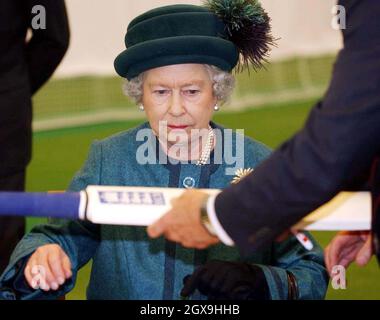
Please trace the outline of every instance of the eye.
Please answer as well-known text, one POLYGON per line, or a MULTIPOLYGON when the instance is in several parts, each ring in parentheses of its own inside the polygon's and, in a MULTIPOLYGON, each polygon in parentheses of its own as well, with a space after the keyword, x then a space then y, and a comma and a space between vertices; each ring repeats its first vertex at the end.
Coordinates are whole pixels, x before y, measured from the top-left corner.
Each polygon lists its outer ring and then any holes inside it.
POLYGON ((169 90, 165 89, 157 89, 159 90, 154 90, 154 93, 158 95, 164 95, 168 94, 169 90))
POLYGON ((187 95, 192 96, 196 95, 200 93, 200 90, 194 89, 187 89, 189 90, 185 90, 184 93, 187 95))

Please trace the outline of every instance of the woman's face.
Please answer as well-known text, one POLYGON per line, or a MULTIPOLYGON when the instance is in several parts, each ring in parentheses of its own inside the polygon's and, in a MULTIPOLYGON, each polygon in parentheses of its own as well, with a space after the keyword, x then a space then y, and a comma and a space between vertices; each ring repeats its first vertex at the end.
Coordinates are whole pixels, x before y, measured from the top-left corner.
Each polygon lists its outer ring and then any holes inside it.
POLYGON ((203 129, 207 128, 211 119, 217 99, 213 96, 213 84, 210 78, 209 74, 204 65, 200 64, 179 64, 151 69, 144 74, 143 87, 143 94, 142 101, 150 124, 154 132, 158 135, 160 128, 167 130, 167 134, 175 133, 180 136, 179 142, 188 142, 192 129, 203 129))

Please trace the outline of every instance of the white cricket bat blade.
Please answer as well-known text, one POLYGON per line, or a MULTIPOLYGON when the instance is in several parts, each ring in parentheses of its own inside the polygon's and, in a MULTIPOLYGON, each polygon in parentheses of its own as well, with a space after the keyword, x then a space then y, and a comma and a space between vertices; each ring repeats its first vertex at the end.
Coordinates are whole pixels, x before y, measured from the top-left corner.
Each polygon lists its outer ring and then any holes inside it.
POLYGON ((298 223, 295 227, 295 229, 304 230, 327 231, 348 231, 371 230, 371 196, 369 192, 341 192, 336 197, 307 216, 298 223))
MULTIPOLYGON (((104 224, 139 226, 148 226, 154 222, 171 209, 171 200, 181 195, 187 189, 173 188, 139 187, 90 186, 86 190, 89 199, 86 214, 86 218, 93 223, 104 224)), ((354 193, 346 192, 342 192, 333 199, 306 217, 296 224, 295 229, 302 230, 336 231, 342 230, 371 230, 371 197, 369 192, 358 192, 354 193)), ((201 189, 209 194, 216 194, 222 191, 217 189, 201 189)))

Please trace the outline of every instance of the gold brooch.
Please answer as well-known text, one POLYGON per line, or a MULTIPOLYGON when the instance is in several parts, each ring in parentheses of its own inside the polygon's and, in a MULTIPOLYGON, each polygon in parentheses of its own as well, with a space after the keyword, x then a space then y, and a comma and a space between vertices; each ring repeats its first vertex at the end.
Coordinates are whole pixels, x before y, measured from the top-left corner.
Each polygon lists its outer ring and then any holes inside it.
POLYGON ((240 182, 241 180, 242 179, 254 171, 254 169, 253 168, 249 168, 243 169, 239 168, 235 173, 235 177, 232 179, 231 184, 236 184, 240 182))

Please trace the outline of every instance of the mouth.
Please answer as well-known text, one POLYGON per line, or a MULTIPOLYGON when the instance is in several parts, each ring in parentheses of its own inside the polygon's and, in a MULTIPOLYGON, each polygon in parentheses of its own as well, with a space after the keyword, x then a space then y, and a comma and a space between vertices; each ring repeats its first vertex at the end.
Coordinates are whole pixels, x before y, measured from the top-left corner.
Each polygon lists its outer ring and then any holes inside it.
POLYGON ((187 125, 167 125, 168 128, 173 129, 185 129, 189 126, 187 125))

